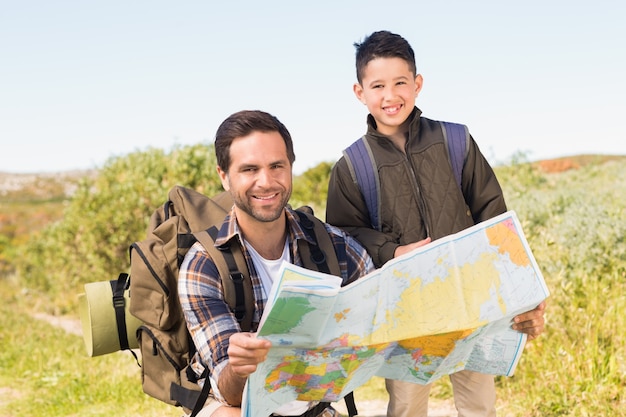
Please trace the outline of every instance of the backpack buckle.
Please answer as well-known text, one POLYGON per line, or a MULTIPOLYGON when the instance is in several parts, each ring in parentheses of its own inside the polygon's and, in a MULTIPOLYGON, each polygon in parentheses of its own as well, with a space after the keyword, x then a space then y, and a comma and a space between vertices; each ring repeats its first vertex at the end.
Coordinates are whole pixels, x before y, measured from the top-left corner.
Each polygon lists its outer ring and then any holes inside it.
POLYGON ((115 309, 122 308, 126 307, 125 306, 125 299, 123 295, 115 295, 111 298, 113 299, 113 305, 115 309))
POLYGON ((238 321, 240 321, 245 317, 246 311, 245 306, 237 306, 233 308, 232 307, 232 311, 238 321))
POLYGON ((326 258, 324 252, 322 251, 318 248, 315 249, 317 250, 312 250, 311 253, 311 259, 317 266, 322 265, 326 263, 326 258))
POLYGON ((236 271, 238 272, 231 272, 230 275, 230 279, 236 284, 243 284, 244 280, 244 275, 240 272, 236 271))

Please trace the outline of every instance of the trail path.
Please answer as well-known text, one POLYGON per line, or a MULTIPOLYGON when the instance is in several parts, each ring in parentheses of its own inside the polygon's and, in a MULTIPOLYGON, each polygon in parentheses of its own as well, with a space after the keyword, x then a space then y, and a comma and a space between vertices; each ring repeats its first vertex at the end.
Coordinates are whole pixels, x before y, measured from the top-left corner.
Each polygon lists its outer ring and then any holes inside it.
MULTIPOLYGON (((360 417, 386 417, 387 400, 361 400, 355 398, 360 417)), ((457 413, 452 400, 440 400, 430 399, 428 417, 457 417, 457 413)), ((342 401, 333 405, 343 416, 348 416, 345 403, 342 401)))

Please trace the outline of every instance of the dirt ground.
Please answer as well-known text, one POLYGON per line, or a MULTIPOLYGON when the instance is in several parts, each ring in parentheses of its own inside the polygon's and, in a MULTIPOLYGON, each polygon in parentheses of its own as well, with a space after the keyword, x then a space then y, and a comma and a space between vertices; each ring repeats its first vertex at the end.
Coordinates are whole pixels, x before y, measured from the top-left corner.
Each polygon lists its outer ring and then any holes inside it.
MULTIPOLYGON (((386 417, 386 412, 387 402, 383 400, 365 401, 356 399, 356 405, 359 412, 359 416, 366 417, 386 417)), ((449 401, 430 399, 428 417, 457 417, 457 413, 452 400, 449 401)), ((345 403, 342 401, 332 406, 344 416, 348 416, 345 403)))

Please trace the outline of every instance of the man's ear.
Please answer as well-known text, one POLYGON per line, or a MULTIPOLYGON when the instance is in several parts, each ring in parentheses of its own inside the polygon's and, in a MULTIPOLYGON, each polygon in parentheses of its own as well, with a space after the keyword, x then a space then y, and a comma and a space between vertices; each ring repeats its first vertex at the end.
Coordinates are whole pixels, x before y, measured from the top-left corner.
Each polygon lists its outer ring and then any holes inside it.
POLYGON ((223 187, 225 191, 229 191, 230 186, 229 181, 228 174, 227 172, 222 170, 221 167, 217 166, 217 171, 221 181, 223 187))
POLYGON ((356 97, 362 104, 366 105, 365 97, 364 96, 363 92, 363 88, 360 83, 355 83, 353 86, 353 91, 356 97))

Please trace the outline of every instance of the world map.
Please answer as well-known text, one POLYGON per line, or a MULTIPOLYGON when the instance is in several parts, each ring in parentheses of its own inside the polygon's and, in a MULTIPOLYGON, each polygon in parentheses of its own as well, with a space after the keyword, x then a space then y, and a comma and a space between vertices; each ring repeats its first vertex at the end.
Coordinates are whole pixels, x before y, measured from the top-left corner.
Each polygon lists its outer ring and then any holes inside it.
POLYGON ((514 211, 508 212, 456 234, 439 240, 389 262, 379 269, 345 287, 340 287, 341 279, 285 263, 269 297, 257 337, 269 339, 273 345, 267 358, 248 379, 242 416, 265 417, 282 405, 291 401, 337 401, 375 376, 425 384, 430 383, 445 375, 465 369, 496 375, 512 376, 526 343, 525 335, 511 329, 512 317, 534 308, 550 294, 514 211))

